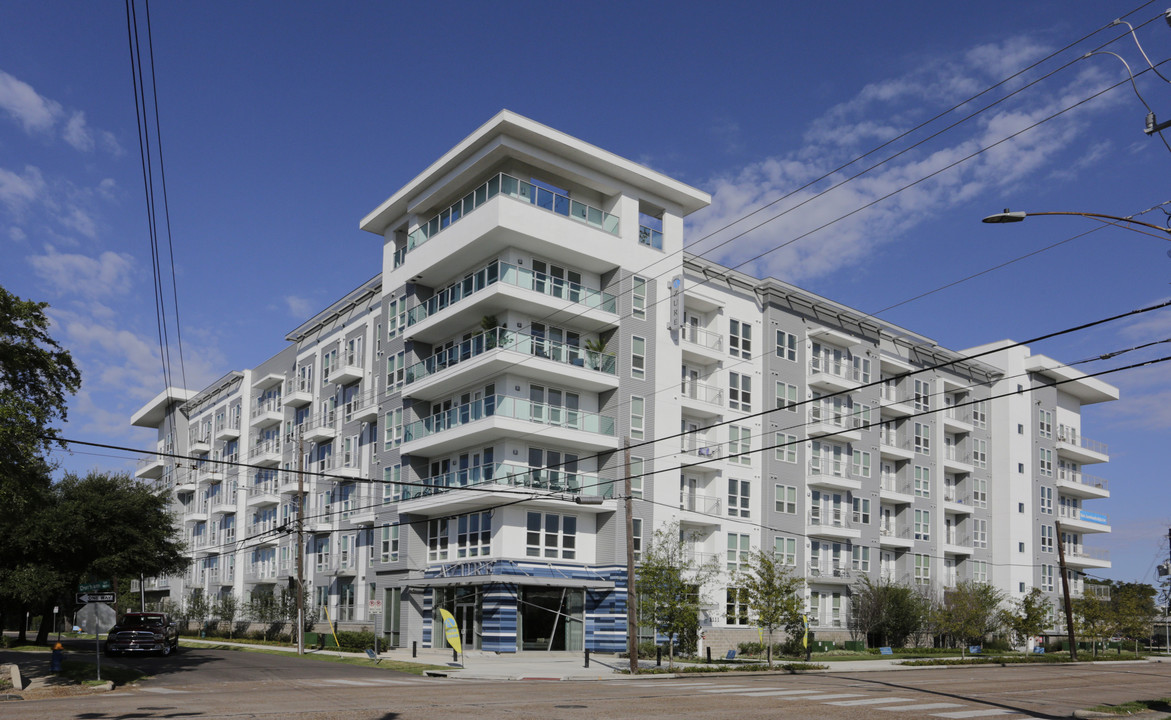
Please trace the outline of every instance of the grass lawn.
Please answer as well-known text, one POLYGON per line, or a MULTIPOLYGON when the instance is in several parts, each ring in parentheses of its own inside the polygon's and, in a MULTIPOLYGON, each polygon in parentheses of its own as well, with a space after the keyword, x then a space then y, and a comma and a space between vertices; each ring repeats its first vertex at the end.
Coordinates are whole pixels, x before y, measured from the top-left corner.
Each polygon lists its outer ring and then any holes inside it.
MULTIPOLYGON (((418 675, 423 675, 426 670, 450 670, 448 667, 386 659, 376 662, 366 658, 342 657, 307 652, 303 657, 315 661, 340 663, 368 667, 374 667, 418 675)), ((240 647, 235 645, 217 644, 205 641, 197 645, 191 645, 187 647, 198 647, 212 649, 271 654, 286 656, 295 654, 284 651, 268 649, 261 645, 253 647, 240 647)))
POLYGON ((96 678, 97 672, 95 663, 82 660, 65 660, 62 665, 62 670, 58 675, 74 682, 86 685, 98 685, 112 680, 116 686, 120 686, 137 681, 147 676, 146 673, 134 669, 112 664, 103 663, 101 669, 101 681, 96 678))
POLYGON ((1117 705, 1099 705, 1088 709, 1089 711, 1122 715, 1129 715, 1149 711, 1154 711, 1166 713, 1171 712, 1171 696, 1155 700, 1133 701, 1117 705))

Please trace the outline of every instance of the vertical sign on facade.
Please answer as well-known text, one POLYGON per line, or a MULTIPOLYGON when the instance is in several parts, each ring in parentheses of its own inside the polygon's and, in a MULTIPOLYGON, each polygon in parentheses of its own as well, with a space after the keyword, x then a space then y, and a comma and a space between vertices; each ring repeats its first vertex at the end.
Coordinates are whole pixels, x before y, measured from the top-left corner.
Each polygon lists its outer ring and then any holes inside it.
POLYGON ((668 327, 671 330, 677 330, 681 328, 684 322, 683 299, 683 279, 682 275, 677 275, 671 281, 670 288, 671 292, 670 299, 670 317, 668 327))

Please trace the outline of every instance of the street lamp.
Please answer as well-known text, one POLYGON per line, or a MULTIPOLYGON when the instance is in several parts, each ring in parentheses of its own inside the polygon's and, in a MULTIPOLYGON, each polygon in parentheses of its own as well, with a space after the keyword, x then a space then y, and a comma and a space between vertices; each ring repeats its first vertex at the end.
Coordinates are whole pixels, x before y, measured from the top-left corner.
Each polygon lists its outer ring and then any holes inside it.
POLYGON ((1171 241, 1171 229, 1134 219, 1130 217, 1123 217, 1096 213, 1080 212, 1036 212, 1010 211, 1006 208, 1004 212, 990 215, 982 219, 982 222, 994 224, 1021 222, 1027 217, 1033 216, 1054 215, 1080 216, 1133 224, 1160 231, 1169 235, 1167 239, 1171 241))

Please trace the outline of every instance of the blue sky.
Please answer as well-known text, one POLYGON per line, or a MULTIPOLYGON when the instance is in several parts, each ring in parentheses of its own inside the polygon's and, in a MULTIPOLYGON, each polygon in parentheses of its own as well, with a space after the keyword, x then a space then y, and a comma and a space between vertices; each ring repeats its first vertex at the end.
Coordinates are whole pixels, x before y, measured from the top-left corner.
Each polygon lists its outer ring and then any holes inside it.
MULTIPOLYGON (((301 319, 369 278, 380 259, 381 240, 357 229, 360 218, 495 112, 505 107, 712 192, 714 206, 690 218, 689 237, 714 260, 791 282, 871 313, 926 335, 957 350, 1004 338, 1023 339, 1164 300, 1171 274, 1167 242, 1109 227, 913 302, 908 299, 1097 227, 1090 219, 1036 218, 1014 226, 982 226, 980 217, 1001 210, 1074 210, 1127 216, 1166 201, 1171 150, 1141 132, 1146 110, 1129 84, 1082 101, 1127 77, 1121 61, 1108 55, 1080 56, 1103 45, 1139 71, 1147 66, 1123 28, 1103 28, 1120 15, 1139 25, 1138 36, 1153 63, 1171 57, 1171 32, 1157 3, 986 2, 978 3, 545 3, 155 3, 150 11, 187 383, 194 387, 269 357, 301 319), (706 234, 814 180, 943 112, 942 118, 723 233, 706 234), (1041 59, 1039 68, 956 110, 949 109, 1041 59), (813 195, 903 149, 908 151, 819 198, 813 195), (724 239, 805 201, 809 202, 718 248, 724 239), (1005 101, 945 131, 945 127, 1003 97, 1005 101)), ((128 427, 130 413, 161 389, 147 229, 123 3, 10 2, 0 27, 0 284, 19 295, 51 302, 56 336, 75 353, 85 376, 64 435, 137 447, 150 446, 150 433, 128 427)), ((1111 537, 1089 541, 1112 550, 1111 578, 1152 580, 1154 564, 1164 559, 1171 512, 1158 452, 1171 430, 1171 385, 1165 365, 1106 377, 1122 389, 1123 400, 1085 411, 1084 436, 1110 444, 1112 462, 1088 471, 1111 480, 1111 537)), ((1171 314, 1165 311, 1032 348, 1070 362, 1171 336, 1171 314)), ((1162 119, 1171 119, 1171 85, 1146 71, 1137 90, 1162 119)), ((124 467, 112 458, 79 453, 61 458, 66 468, 124 467)), ((1092 370, 1168 353, 1157 348, 1082 368, 1092 370)), ((1163 224, 1157 210, 1142 219, 1163 224)))

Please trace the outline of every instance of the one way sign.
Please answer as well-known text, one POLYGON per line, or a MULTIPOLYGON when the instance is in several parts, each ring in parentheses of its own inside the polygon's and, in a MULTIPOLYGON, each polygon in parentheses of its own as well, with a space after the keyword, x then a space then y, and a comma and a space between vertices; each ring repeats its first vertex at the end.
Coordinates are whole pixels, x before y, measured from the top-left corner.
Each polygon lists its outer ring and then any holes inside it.
POLYGON ((101 603, 115 603, 117 598, 116 592, 90 592, 88 593, 78 593, 76 596, 76 601, 78 604, 101 603))

